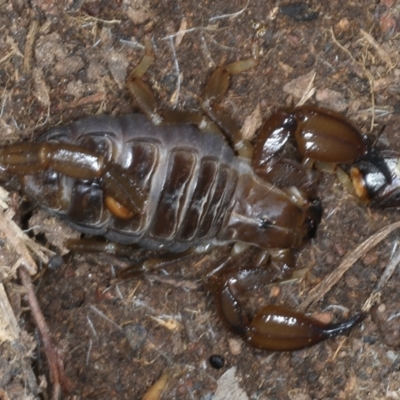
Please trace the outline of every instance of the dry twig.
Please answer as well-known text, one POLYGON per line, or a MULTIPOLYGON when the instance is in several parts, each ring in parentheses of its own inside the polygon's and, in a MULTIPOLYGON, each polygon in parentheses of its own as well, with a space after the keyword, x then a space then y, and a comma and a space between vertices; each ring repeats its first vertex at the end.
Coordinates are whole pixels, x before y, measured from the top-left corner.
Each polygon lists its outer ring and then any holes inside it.
POLYGON ((61 390, 70 391, 71 384, 66 376, 65 376, 62 362, 51 339, 49 330, 39 305, 32 282, 29 272, 23 265, 18 270, 21 281, 27 292, 28 301, 31 312, 41 336, 45 352, 49 366, 51 381, 53 385, 51 399, 56 400, 61 398, 61 390))
POLYGON ((362 243, 355 249, 346 256, 338 267, 319 284, 310 291, 307 297, 297 308, 300 311, 304 311, 311 305, 317 302, 334 286, 359 258, 361 258, 366 252, 386 238, 393 231, 400 228, 400 221, 392 224, 388 225, 377 232, 362 243))
POLYGON ((28 33, 26 37, 26 42, 24 52, 23 73, 29 73, 31 69, 31 62, 33 55, 33 48, 36 37, 36 34, 38 30, 39 26, 39 22, 37 19, 33 19, 30 24, 28 33))

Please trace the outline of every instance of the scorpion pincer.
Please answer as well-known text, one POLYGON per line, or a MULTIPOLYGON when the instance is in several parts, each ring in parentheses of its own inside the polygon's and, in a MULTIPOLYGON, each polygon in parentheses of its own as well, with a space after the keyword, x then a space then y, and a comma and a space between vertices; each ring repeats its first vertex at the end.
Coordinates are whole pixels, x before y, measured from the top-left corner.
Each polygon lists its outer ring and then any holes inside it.
POLYGON ((374 206, 387 206, 389 189, 394 182, 389 156, 380 155, 370 149, 364 137, 341 115, 316 107, 304 107, 278 110, 266 121, 255 140, 254 151, 249 143, 243 142, 233 122, 220 108, 218 101, 227 89, 231 75, 253 67, 256 62, 252 59, 237 62, 217 69, 206 87, 203 108, 212 121, 198 113, 173 111, 159 112, 153 97, 141 78, 152 61, 152 53, 148 52, 129 78, 128 87, 146 115, 136 114, 117 117, 95 116, 80 119, 67 126, 55 127, 31 143, 20 143, 0 147, 0 173, 2 180, 17 184, 26 196, 49 212, 63 218, 82 233, 103 236, 111 241, 124 244, 136 244, 147 249, 160 249, 179 254, 201 245, 221 246, 241 242, 269 251, 274 268, 262 265, 228 267, 236 260, 233 255, 207 276, 207 285, 214 295, 220 316, 228 328, 254 347, 271 350, 293 350, 305 347, 347 331, 362 319, 362 314, 339 324, 325 324, 305 315, 280 306, 266 305, 251 318, 246 315, 239 300, 240 294, 269 283, 290 277, 293 264, 291 249, 298 247, 315 234, 323 210, 316 194, 316 181, 313 171, 285 156, 286 143, 294 138, 300 155, 308 160, 351 164, 357 193, 367 202, 370 195, 374 206), (380 187, 371 185, 371 172, 381 175, 380 187), (226 142, 234 142, 236 152, 226 142), (245 158, 253 152, 251 163, 245 158), (222 136, 221 130, 228 136, 228 141, 222 136))

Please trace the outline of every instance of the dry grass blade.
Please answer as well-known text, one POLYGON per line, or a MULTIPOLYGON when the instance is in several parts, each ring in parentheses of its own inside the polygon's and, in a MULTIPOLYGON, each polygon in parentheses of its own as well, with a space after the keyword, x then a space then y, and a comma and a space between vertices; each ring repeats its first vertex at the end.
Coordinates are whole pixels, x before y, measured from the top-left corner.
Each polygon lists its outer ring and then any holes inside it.
POLYGON ((365 31, 361 29, 360 28, 360 33, 364 38, 376 51, 378 55, 382 60, 384 62, 385 62, 388 68, 391 69, 393 68, 393 63, 390 56, 384 49, 370 34, 365 31))
POLYGON ((37 19, 33 19, 30 24, 28 33, 26 37, 26 42, 24 52, 24 56, 23 69, 24 73, 29 73, 31 69, 31 63, 34 51, 34 44, 39 27, 39 22, 37 19))
POLYGON ((50 255, 53 255, 54 253, 33 241, 24 233, 12 219, 12 214, 9 209, 6 213, 8 193, 3 189, 0 190, 0 231, 5 237, 8 243, 18 255, 22 258, 20 264, 23 264, 32 276, 37 272, 37 266, 30 253, 31 250, 43 263, 48 263, 50 255))
POLYGON ((10 304, 6 293, 3 285, 0 283, 0 344, 7 340, 11 341, 15 341, 19 337, 20 329, 16 318, 10 304))
POLYGON ((21 234, 24 235, 20 230, 18 226, 6 216, 2 210, 0 210, 0 232, 4 233, 7 239, 7 241, 17 254, 24 258, 23 263, 26 267, 31 275, 34 275, 37 271, 37 267, 35 261, 34 261, 22 239, 21 234))
POLYGON ((339 266, 319 284, 310 291, 306 299, 301 303, 297 309, 300 311, 304 311, 311 305, 319 301, 342 277, 352 266, 357 260, 363 256, 366 252, 386 238, 393 231, 400 228, 400 222, 396 222, 381 229, 362 243, 345 257, 339 266))

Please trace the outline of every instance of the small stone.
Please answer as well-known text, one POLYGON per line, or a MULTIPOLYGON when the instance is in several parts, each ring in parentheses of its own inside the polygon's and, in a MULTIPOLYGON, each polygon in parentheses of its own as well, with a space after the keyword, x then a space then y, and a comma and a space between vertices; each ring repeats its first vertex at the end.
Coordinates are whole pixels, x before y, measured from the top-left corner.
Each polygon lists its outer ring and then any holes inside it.
POLYGON ((278 286, 272 286, 270 290, 270 297, 275 298, 279 296, 281 292, 281 288, 278 286))
POLYGON ((239 355, 241 352, 242 348, 242 344, 241 340, 237 339, 230 339, 228 340, 229 346, 229 348, 232 355, 239 355))
POLYGON ((218 369, 220 369, 225 365, 225 361, 223 357, 219 355, 212 355, 209 359, 210 364, 213 368, 218 369))

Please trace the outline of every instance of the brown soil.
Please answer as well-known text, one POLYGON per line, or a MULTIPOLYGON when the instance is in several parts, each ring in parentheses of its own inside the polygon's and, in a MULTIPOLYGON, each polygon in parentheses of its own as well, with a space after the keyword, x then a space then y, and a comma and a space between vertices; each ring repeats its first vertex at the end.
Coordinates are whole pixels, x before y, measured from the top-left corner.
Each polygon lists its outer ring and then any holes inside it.
MULTIPOLYGON (((240 125, 260 106, 263 119, 279 106, 297 104, 310 83, 315 90, 308 102, 344 112, 363 132, 374 138, 382 131, 379 141, 399 151, 400 99, 400 2, 395 0, 279 2, 247 1, 99 1, 0 0, 0 143, 34 138, 51 126, 99 113, 113 115, 126 114, 136 109, 125 86, 125 78, 143 56, 143 42, 146 35, 152 38, 156 59, 145 78, 163 108, 198 109, 206 79, 216 66, 248 57, 256 35, 260 49, 259 64, 251 70, 234 77, 223 104, 240 125), (254 21, 260 24, 256 33, 254 21)), ((246 345, 223 327, 216 313, 212 298, 202 286, 201 276, 213 261, 200 256, 157 275, 111 285, 113 267, 124 262, 100 255, 73 255, 57 268, 47 268, 37 282, 37 295, 54 340, 60 352, 72 390, 66 399, 139 399, 164 375, 166 384, 160 399, 211 399, 221 383, 219 377, 236 366, 236 383, 242 392, 233 383, 228 398, 271 399, 396 399, 400 397, 399 329, 400 291, 396 290, 398 271, 383 289, 381 306, 347 337, 338 337, 305 350, 289 353, 258 351, 246 345), (225 357, 225 366, 218 370, 209 365, 209 357, 215 354, 225 357)), ((324 217, 316 238, 304 246, 298 256, 300 268, 309 268, 312 277, 280 286, 266 289, 255 296, 254 306, 271 297, 278 303, 295 307, 303 301, 311 288, 339 265, 342 257, 379 229, 397 219, 397 210, 367 210, 344 191, 332 175, 325 175, 321 183, 324 217)), ((341 317, 356 313, 369 296, 388 261, 397 239, 395 233, 366 253, 310 312, 332 309, 341 317)), ((3 378, 0 382, 6 397, 18 399, 25 394, 38 397, 39 390, 15 369, 12 374, 7 366, 13 358, 3 342, 3 378)), ((14 279, 6 284, 21 327, 31 333, 35 332, 29 311, 24 313, 16 299, 19 287, 14 279)), ((32 363, 37 378, 49 382, 47 366, 39 338, 32 363)), ((61 223, 51 218, 36 239, 60 252, 51 232, 61 223)), ((3 244, 1 265, 13 265, 3 244)))

